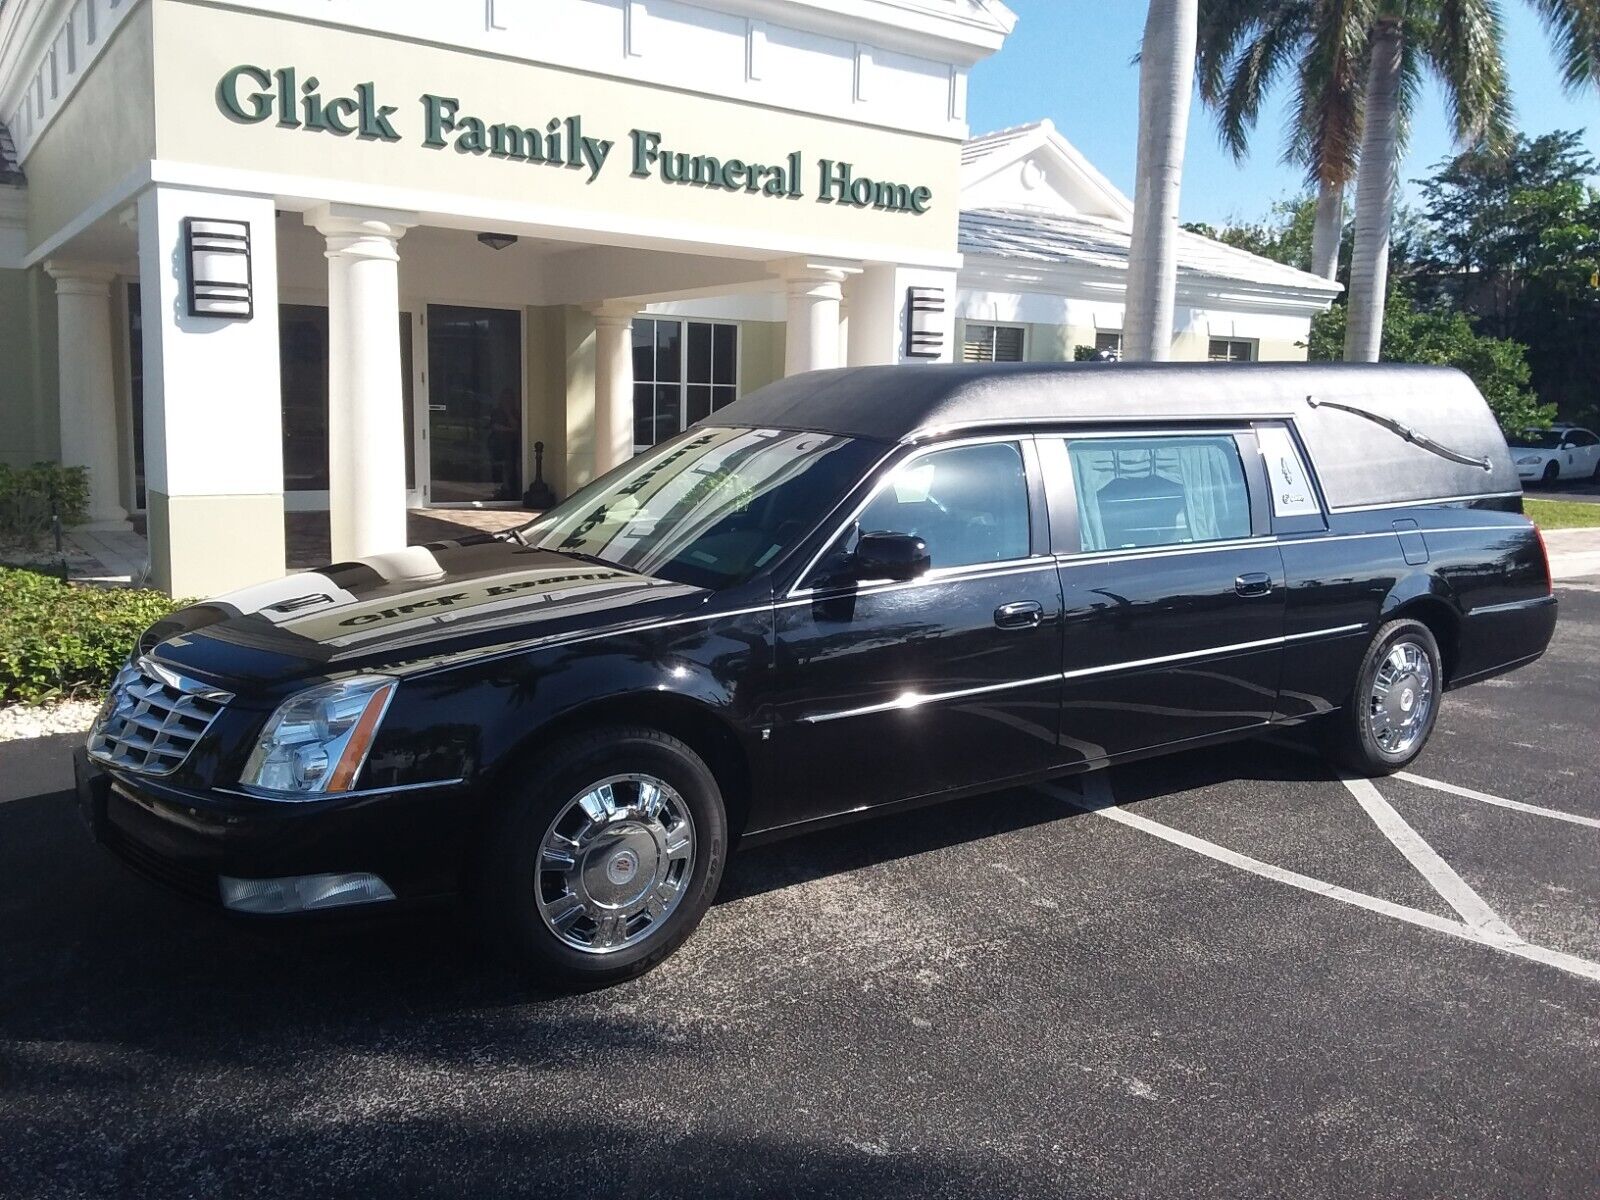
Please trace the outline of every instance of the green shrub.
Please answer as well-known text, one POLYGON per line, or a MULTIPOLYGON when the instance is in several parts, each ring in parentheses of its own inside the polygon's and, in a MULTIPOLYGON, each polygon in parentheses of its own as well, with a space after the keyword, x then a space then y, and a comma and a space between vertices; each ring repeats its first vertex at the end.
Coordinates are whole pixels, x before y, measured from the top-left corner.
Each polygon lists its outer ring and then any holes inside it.
POLYGON ((64 527, 83 524, 87 517, 88 495, 87 469, 43 462, 26 468, 14 468, 0 463, 0 544, 15 544, 31 550, 43 544, 51 530, 52 515, 59 515, 64 527))
POLYGON ((35 703, 104 691, 145 629, 182 605, 155 591, 74 587, 31 571, 0 568, 0 704, 16 702, 35 703))

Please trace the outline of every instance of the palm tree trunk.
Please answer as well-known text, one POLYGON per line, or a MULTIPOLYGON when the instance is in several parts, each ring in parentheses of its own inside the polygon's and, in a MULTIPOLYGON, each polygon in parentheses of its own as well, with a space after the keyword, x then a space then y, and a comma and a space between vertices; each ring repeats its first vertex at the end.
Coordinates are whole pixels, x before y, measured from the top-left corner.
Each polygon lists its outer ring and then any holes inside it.
POLYGON ((1140 128, 1134 216, 1127 284, 1123 343, 1125 359, 1137 361, 1165 361, 1170 357, 1173 329, 1180 190, 1196 50, 1198 0, 1150 0, 1141 53, 1140 82, 1140 128))
POLYGON ((1311 273, 1333 281, 1337 276, 1343 229, 1344 188, 1342 184, 1322 183, 1319 188, 1314 221, 1311 257, 1311 273))
POLYGON ((1398 166, 1403 17, 1380 16, 1374 29, 1366 97, 1366 114, 1357 182, 1354 252, 1351 271, 1344 359, 1351 362, 1377 362, 1379 357, 1385 308, 1390 242, 1398 166))

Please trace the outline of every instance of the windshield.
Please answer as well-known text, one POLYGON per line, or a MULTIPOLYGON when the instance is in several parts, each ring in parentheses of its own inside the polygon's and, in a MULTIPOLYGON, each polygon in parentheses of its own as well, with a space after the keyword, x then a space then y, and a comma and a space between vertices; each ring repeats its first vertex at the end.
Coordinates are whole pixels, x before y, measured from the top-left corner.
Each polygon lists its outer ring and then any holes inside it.
POLYGON ((742 581, 769 564, 810 532, 823 515, 866 473, 883 449, 871 443, 813 432, 712 427, 694 429, 642 455, 586 487, 517 533, 529 546, 595 558, 643 574, 701 587, 720 588, 742 581))
POLYGON ((1528 430, 1515 435, 1510 440, 1510 445, 1515 448, 1556 449, 1560 447, 1563 436, 1561 432, 1553 430, 1528 430))

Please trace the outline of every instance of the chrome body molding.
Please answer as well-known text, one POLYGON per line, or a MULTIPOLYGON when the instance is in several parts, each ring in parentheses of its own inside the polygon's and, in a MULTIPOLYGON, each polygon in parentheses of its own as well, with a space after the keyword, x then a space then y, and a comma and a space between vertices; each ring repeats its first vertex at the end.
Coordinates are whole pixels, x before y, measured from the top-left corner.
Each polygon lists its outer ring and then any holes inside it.
POLYGON ((1385 510, 1402 508, 1425 507, 1482 500, 1511 498, 1524 495, 1522 489, 1507 491, 1488 493, 1480 493, 1389 502, 1377 504, 1342 506, 1332 506, 1329 511, 1335 513, 1350 513, 1385 510))
MULTIPOLYGON (((464 777, 453 778, 336 792, 320 793, 310 798, 313 802, 362 798, 429 789, 436 789, 462 785, 466 782, 464 777)), ((256 790, 241 786, 234 788, 219 788, 213 789, 220 794, 260 801, 306 804, 306 798, 262 789, 256 790)))
POLYGON ((1101 665, 978 687, 931 693, 906 692, 892 700, 849 709, 809 714, 798 719, 804 724, 818 724, 849 718, 901 710, 910 710, 931 704, 1088 677, 1215 657, 1267 648, 1305 640, 1339 636, 1367 630, 1366 622, 1344 625, 1248 642, 1211 647, 1202 650, 1101 665))

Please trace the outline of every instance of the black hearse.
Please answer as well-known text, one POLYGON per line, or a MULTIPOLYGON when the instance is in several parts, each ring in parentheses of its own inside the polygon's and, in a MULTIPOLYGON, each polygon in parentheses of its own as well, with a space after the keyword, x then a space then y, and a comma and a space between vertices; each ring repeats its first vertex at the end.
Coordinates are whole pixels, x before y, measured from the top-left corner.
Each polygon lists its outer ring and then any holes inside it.
POLYGON ((707 911, 731 847, 855 817, 1317 720, 1346 768, 1379 774, 1410 762, 1430 736, 1444 692, 1537 659, 1552 636, 1556 611, 1542 539, 1523 515, 1516 471, 1484 402, 1464 375, 1425 367, 1080 365, 849 369, 791 378, 753 394, 605 476, 522 529, 335 565, 186 609, 148 631, 115 685, 80 757, 80 797, 97 838, 141 871, 239 913, 282 914, 462 894, 499 942, 559 980, 596 983, 635 975, 670 955, 707 911))

